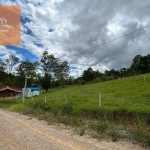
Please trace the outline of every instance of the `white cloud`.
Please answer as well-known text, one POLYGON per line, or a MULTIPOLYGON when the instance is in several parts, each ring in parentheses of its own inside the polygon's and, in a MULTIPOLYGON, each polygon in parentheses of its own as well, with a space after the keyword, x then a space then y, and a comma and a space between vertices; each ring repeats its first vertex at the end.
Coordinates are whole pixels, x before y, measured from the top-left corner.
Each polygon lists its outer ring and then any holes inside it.
MULTIPOLYGON (((22 29, 21 38, 22 43, 21 47, 26 49, 32 53, 40 58, 43 51, 46 50, 58 57, 62 60, 67 59, 70 65, 78 67, 80 69, 87 69, 90 66, 101 71, 105 71, 107 69, 126 67, 129 67, 134 56, 138 54, 145 55, 149 54, 149 45, 150 33, 149 29, 142 30, 129 36, 123 38, 99 47, 93 49, 89 49, 91 48, 118 37, 148 25, 150 24, 149 16, 150 12, 150 5, 149 0, 141 1, 134 0, 126 1, 120 0, 122 1, 115 0, 108 2, 104 0, 93 0, 95 1, 87 0, 69 0, 36 0, 38 1, 30 0, 18 0, 14 1, 6 0, 1 0, 0 5, 21 5, 21 15, 23 20, 28 19, 27 21, 22 22, 21 31, 22 29), (53 32, 50 32, 50 28, 51 29, 54 30, 53 32)), ((11 52, 5 48, 5 54, 9 54, 11 52)), ((70 73, 75 75, 76 71, 74 73, 70 73)), ((78 72, 82 72, 81 70, 78 72)))
POLYGON ((15 56, 18 57, 21 61, 23 57, 21 54, 17 54, 15 50, 9 49, 8 49, 4 46, 0 46, 0 59, 4 59, 4 60, 9 58, 9 55, 13 54, 17 55, 15 56))

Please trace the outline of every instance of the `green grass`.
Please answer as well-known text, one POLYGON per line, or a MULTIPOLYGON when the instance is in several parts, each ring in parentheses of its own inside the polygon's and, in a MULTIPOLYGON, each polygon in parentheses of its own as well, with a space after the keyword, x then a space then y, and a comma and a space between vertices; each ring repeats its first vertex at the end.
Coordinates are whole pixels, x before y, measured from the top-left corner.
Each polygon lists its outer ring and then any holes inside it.
POLYGON ((59 89, 51 89, 49 93, 47 93, 47 103, 45 103, 44 98, 45 94, 44 93, 34 98, 33 102, 31 102, 31 98, 26 98, 24 105, 21 103, 21 99, 15 100, 0 100, 0 107, 7 108, 8 110, 21 112, 25 114, 31 114, 38 117, 40 119, 44 119, 50 124, 54 122, 59 122, 63 123, 67 125, 77 126, 81 128, 79 135, 83 135, 88 128, 92 129, 98 134, 104 134, 108 132, 108 135, 113 137, 114 141, 118 140, 121 136, 118 130, 111 130, 112 126, 111 125, 112 123, 113 127, 118 123, 128 129, 130 129, 130 133, 133 135, 132 138, 140 142, 145 146, 150 146, 150 141, 148 140, 150 136, 150 74, 145 74, 143 75, 139 75, 137 81, 135 76, 122 79, 93 84, 69 86, 65 88, 59 89), (101 90, 101 107, 99 107, 98 102, 98 94, 101 90), (67 102, 66 104, 65 93, 67 93, 67 102), (144 76, 146 77, 146 81, 144 83, 144 76), (85 120, 89 120, 88 124, 85 120), (90 124, 94 121, 93 125, 90 124))
MULTIPOLYGON (((65 93, 67 92, 68 94, 67 99, 68 103, 72 103, 72 104, 74 108, 85 109, 98 109, 98 92, 100 89, 102 96, 101 102, 102 100, 102 105, 101 109, 108 110, 117 110, 124 109, 128 111, 143 112, 145 112, 150 113, 150 83, 150 74, 148 74, 139 76, 137 82, 134 76, 131 81, 128 77, 128 80, 124 79, 105 82, 101 83, 86 85, 79 85, 53 91, 48 93, 47 95, 48 103, 58 104, 64 104, 65 102, 65 93), (146 76, 146 82, 143 82, 143 77, 146 76)), ((38 97, 37 96, 36 101, 44 101, 44 95, 42 95, 38 97)))

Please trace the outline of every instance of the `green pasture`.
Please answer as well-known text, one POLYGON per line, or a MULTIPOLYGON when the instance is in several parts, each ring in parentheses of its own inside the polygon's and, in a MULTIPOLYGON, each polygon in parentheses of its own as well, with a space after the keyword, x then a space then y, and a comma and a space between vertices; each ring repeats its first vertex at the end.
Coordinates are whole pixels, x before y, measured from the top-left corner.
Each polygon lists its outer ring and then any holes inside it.
MULTIPOLYGON (((94 84, 70 86, 65 88, 59 89, 52 89, 46 94, 47 100, 47 104, 61 104, 70 103, 72 104, 74 108, 85 109, 90 109, 117 110, 124 109, 130 111, 141 112, 145 112, 149 113, 150 111, 150 74, 146 74, 142 75, 125 78, 121 78, 116 80, 99 83, 94 84), (99 107, 99 90, 101 94, 101 107, 99 107), (145 82, 144 79, 144 75, 145 77, 145 82)), ((45 94, 44 93, 39 96, 33 98, 33 101, 40 101, 44 102, 45 98, 45 94)), ((26 101, 31 101, 31 98, 27 98, 26 101)))

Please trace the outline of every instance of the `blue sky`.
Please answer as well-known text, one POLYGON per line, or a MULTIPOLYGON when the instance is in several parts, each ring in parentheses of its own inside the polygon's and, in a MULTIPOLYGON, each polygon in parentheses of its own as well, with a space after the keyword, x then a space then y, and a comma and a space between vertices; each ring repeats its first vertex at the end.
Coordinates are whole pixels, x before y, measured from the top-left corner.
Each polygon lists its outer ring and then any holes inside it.
POLYGON ((105 42, 116 38, 148 25, 150 25, 150 21, 149 17, 150 11, 150 1, 148 0, 139 1, 135 0, 126 1, 122 0, 118 1, 118 0, 109 1, 103 0, 93 0, 95 1, 87 0, 35 0, 0 0, 0 6, 21 6, 21 46, 0 46, 0 58, 2 59, 7 58, 9 54, 13 53, 22 60, 26 58, 30 59, 32 61, 40 60, 43 51, 47 50, 48 52, 61 60, 67 60, 71 67, 70 75, 75 76, 78 71, 79 76, 85 68, 91 67, 96 70, 103 71, 107 69, 116 69, 124 67, 128 67, 131 65, 133 57, 139 54, 142 55, 146 55, 149 53, 150 41, 150 28, 145 29, 126 37, 94 49, 89 49, 105 42))
POLYGON ((13 50, 17 53, 21 54, 23 57, 22 59, 26 59, 27 58, 31 60, 33 62, 37 61, 38 59, 39 58, 28 50, 23 48, 22 48, 14 46, 6 46, 7 49, 12 50, 13 50))

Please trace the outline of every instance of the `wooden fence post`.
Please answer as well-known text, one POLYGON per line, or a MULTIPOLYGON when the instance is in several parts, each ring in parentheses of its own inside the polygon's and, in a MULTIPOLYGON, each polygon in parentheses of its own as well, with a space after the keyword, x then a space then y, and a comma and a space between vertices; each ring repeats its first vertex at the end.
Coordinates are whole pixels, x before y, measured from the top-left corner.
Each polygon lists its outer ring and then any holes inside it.
POLYGON ((45 95, 45 104, 47 100, 46 94, 45 95))
POLYGON ((99 107, 101 107, 101 91, 99 91, 99 100, 98 98, 99 103, 99 107))
POLYGON ((146 79, 144 75, 144 81, 145 83, 145 79, 146 79))
POLYGON ((68 93, 66 91, 65 96, 65 101, 67 104, 68 99, 67 101, 67 97, 68 93))
POLYGON ((33 103, 33 92, 32 90, 32 95, 31 100, 33 103))

